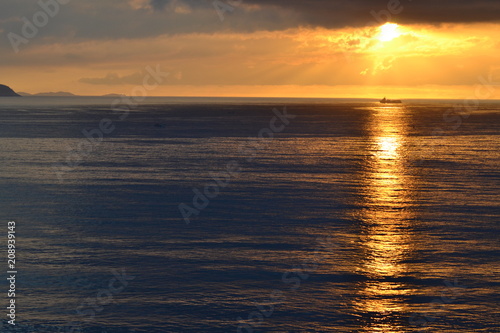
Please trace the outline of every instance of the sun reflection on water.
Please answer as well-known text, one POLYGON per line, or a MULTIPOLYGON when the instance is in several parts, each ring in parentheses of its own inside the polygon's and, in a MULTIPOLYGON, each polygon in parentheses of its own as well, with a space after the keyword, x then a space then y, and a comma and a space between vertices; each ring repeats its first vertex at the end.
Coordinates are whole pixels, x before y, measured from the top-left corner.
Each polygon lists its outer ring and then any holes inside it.
POLYGON ((412 209, 411 179, 407 175, 402 159, 405 139, 407 135, 407 124, 404 107, 400 106, 374 107, 366 130, 369 132, 371 156, 368 160, 364 171, 363 208, 358 217, 361 222, 361 260, 357 270, 368 279, 359 283, 358 290, 359 296, 354 305, 363 319, 362 332, 405 332, 405 325, 403 318, 408 309, 405 298, 412 292, 403 279, 408 268, 405 262, 410 257, 412 235, 411 231, 412 209))

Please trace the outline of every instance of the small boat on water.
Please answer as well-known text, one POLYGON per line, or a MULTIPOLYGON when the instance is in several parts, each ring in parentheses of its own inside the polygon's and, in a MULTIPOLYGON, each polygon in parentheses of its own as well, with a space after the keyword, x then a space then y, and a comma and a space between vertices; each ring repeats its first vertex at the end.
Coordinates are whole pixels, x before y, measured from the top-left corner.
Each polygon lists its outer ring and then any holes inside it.
POLYGON ((380 99, 380 103, 386 104, 395 103, 402 103, 402 101, 400 100, 393 100, 387 99, 384 97, 381 101, 380 99))

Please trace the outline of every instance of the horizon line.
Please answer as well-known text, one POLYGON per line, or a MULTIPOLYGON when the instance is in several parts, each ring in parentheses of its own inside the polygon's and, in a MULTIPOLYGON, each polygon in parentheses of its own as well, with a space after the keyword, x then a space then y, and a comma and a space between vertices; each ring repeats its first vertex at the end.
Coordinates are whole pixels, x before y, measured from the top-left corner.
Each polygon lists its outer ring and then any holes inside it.
MULTIPOLYGON (((67 96, 60 96, 40 95, 36 94, 13 96, 0 96, 1 97, 19 97, 52 98, 67 98, 90 97, 105 97, 109 98, 130 97, 128 98, 138 97, 146 99, 149 98, 230 98, 253 99, 355 99, 376 100, 380 100, 380 97, 312 97, 302 96, 298 97, 276 96, 201 96, 190 95, 188 96, 183 95, 181 96, 164 95, 144 96, 134 95, 116 94, 94 95, 78 95, 74 94, 67 96)), ((420 97, 416 98, 398 98, 402 100, 463 100, 470 99, 470 97, 458 98, 432 98, 420 97)), ((500 98, 482 99, 478 98, 475 100, 486 101, 500 101, 500 98)), ((45 94, 44 92, 39 94, 45 94)))

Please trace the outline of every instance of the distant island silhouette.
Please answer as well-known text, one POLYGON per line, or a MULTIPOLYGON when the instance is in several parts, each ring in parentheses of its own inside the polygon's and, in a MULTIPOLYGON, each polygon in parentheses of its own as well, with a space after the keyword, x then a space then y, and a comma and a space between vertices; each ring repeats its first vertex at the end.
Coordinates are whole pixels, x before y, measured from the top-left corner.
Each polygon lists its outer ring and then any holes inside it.
POLYGON ((52 97, 69 97, 78 96, 69 92, 65 92, 59 91, 61 92, 48 92, 33 94, 22 92, 18 93, 23 96, 32 96, 45 97, 43 96, 52 97))
POLYGON ((14 91, 14 90, 9 87, 5 85, 0 84, 0 97, 22 97, 14 91))
MULTIPOLYGON (((58 92, 49 92, 37 93, 33 94, 24 92, 19 92, 18 95, 26 97, 83 97, 69 92, 60 91, 58 92)), ((113 94, 107 94, 99 96, 102 97, 122 97, 127 96, 122 94, 117 94, 111 93, 113 94)))

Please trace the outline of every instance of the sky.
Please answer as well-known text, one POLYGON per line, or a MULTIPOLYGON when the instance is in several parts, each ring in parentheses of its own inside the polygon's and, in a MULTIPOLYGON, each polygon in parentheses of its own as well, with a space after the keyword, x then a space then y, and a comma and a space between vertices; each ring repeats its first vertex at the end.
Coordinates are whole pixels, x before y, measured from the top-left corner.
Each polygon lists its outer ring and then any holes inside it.
POLYGON ((19 92, 33 93, 55 91, 67 91, 82 95, 100 95, 114 93, 133 95, 140 91, 151 68, 161 71, 162 77, 158 85, 148 86, 147 94, 151 96, 251 96, 284 97, 449 98, 500 98, 500 0, 384 0, 80 0, 1 0, 0 9, 0 84, 6 84, 19 92))

